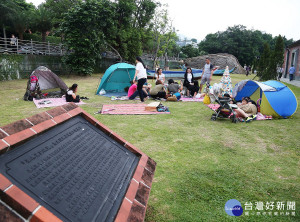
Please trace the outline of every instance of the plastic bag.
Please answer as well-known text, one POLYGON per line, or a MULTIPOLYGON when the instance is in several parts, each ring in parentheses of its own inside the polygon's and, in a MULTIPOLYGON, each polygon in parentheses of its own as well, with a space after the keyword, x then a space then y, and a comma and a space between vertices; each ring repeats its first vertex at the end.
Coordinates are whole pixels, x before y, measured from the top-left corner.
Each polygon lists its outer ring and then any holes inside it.
POLYGON ((210 97, 206 94, 203 101, 204 104, 210 104, 211 102, 210 101, 210 97))
POLYGON ((101 89, 99 93, 99 95, 105 95, 106 93, 107 92, 103 89, 101 89))

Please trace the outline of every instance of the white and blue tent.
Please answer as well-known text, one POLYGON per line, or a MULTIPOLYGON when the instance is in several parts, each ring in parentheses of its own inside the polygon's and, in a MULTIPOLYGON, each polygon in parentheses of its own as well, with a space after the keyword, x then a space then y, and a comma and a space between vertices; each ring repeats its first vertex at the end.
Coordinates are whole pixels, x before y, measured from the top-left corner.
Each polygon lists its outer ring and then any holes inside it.
POLYGON ((278 118, 286 118, 292 116, 296 112, 298 105, 296 97, 292 91, 287 86, 280 82, 273 80, 268 81, 264 82, 259 82, 251 80, 244 80, 236 84, 233 90, 233 96, 236 101, 242 100, 243 97, 249 97, 253 100, 258 102, 260 106, 260 112, 265 115, 271 115, 278 118))

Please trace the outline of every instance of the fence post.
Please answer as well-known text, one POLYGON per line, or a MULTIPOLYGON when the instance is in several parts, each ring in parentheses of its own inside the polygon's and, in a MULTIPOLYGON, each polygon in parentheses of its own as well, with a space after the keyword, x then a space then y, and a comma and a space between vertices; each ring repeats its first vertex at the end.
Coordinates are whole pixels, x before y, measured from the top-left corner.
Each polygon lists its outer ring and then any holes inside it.
POLYGON ((50 56, 50 44, 48 40, 48 52, 50 56))
POLYGON ((62 55, 62 49, 61 45, 63 44, 59 43, 59 49, 61 57, 62 55))
POLYGON ((19 40, 18 37, 16 42, 17 46, 17 54, 19 54, 18 50, 19 46, 18 48, 19 45, 18 42, 19 44, 19 40))
POLYGON ((31 54, 33 54, 33 43, 31 38, 31 54))

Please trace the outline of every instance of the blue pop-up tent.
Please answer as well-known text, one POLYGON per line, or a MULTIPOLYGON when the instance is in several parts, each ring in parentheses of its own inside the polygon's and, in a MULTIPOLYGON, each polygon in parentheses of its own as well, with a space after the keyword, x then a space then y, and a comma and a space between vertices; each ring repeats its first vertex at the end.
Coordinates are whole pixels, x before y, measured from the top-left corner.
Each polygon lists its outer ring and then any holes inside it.
POLYGON ((242 100, 243 97, 249 97, 255 101, 259 101, 260 109, 261 114, 270 115, 274 117, 281 117, 286 118, 292 116, 296 111, 298 105, 297 100, 294 94, 287 86, 280 82, 273 80, 268 81, 264 82, 259 82, 251 80, 243 80, 237 84, 233 90, 233 96, 237 101, 242 100))
POLYGON ((130 86, 130 81, 133 80, 135 73, 135 66, 125 63, 118 63, 109 67, 105 72, 101 80, 101 82, 96 92, 98 95, 102 88, 103 89, 107 92, 109 93, 113 92, 115 93, 124 92, 124 88, 130 86))

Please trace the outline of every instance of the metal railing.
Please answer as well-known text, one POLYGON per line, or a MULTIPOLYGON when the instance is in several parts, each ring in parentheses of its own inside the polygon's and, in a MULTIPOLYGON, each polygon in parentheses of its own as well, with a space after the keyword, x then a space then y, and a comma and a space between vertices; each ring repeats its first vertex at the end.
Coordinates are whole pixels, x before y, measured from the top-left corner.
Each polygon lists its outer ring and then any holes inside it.
POLYGON ((17 38, 0 38, 0 54, 25 54, 44 55, 61 56, 65 54, 66 52, 66 48, 65 50, 62 43, 58 44, 47 42, 39 42, 31 40, 20 40, 17 38))

